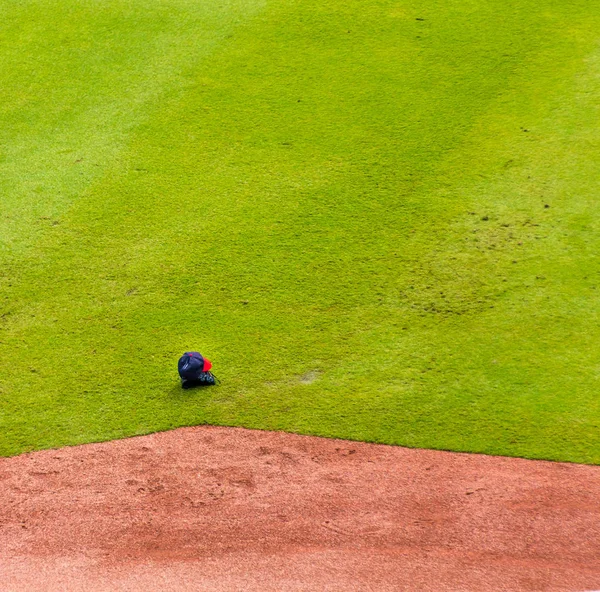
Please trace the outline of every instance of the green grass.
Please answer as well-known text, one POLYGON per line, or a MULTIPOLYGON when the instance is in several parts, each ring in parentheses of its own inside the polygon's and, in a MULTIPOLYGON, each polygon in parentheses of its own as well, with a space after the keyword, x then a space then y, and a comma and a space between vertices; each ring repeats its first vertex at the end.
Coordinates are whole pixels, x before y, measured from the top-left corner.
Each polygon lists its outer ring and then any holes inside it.
POLYGON ((600 3, 596 0, 302 0, 19 0, 4 0, 0 32, 0 455, 126 436, 192 424, 217 423, 417 446, 600 464, 600 224, 596 211, 600 185, 600 3), (221 387, 181 392, 175 370, 179 354, 196 348, 213 360, 221 387))

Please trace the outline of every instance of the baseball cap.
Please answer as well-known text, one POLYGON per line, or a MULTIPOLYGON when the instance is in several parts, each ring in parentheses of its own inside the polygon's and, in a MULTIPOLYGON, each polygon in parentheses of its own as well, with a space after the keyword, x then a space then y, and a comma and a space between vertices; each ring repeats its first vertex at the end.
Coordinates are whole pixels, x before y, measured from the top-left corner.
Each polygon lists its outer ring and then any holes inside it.
POLYGON ((198 352, 185 352, 180 358, 178 362, 178 368, 179 374, 182 379, 193 379, 197 377, 199 373, 209 371, 212 367, 212 363, 198 352))

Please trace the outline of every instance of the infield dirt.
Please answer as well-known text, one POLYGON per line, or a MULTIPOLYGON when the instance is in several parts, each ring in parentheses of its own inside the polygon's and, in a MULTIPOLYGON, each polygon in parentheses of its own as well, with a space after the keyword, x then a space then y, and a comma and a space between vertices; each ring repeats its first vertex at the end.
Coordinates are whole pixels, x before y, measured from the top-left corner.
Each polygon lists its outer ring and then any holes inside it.
POLYGON ((0 460, 0 570, 3 591, 155 590, 270 591, 434 590, 471 591, 589 590, 600 588, 600 467, 410 449, 234 428, 196 427, 112 442, 38 452, 0 460))

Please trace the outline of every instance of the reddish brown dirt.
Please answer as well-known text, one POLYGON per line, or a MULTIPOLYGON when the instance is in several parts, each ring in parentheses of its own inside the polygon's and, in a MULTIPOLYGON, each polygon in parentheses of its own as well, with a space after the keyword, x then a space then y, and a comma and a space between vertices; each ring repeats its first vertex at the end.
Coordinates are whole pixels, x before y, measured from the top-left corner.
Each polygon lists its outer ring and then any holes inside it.
POLYGON ((588 590, 600 588, 600 467, 584 466, 409 449, 237 429, 197 427, 114 442, 47 451, 0 460, 0 588, 4 591, 243 591, 453 591, 588 590))

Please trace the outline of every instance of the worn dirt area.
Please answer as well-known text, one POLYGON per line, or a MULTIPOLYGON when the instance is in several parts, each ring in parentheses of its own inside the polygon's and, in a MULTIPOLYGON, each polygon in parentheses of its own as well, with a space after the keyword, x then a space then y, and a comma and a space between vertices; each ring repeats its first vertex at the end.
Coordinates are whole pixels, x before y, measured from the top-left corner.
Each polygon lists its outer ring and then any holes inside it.
POLYGON ((419 450, 230 428, 197 427, 106 443, 39 452, 0 460, 0 588, 4 591, 148 591, 152 590, 217 591, 454 591, 585 590, 600 589, 600 467, 585 466, 419 450))

